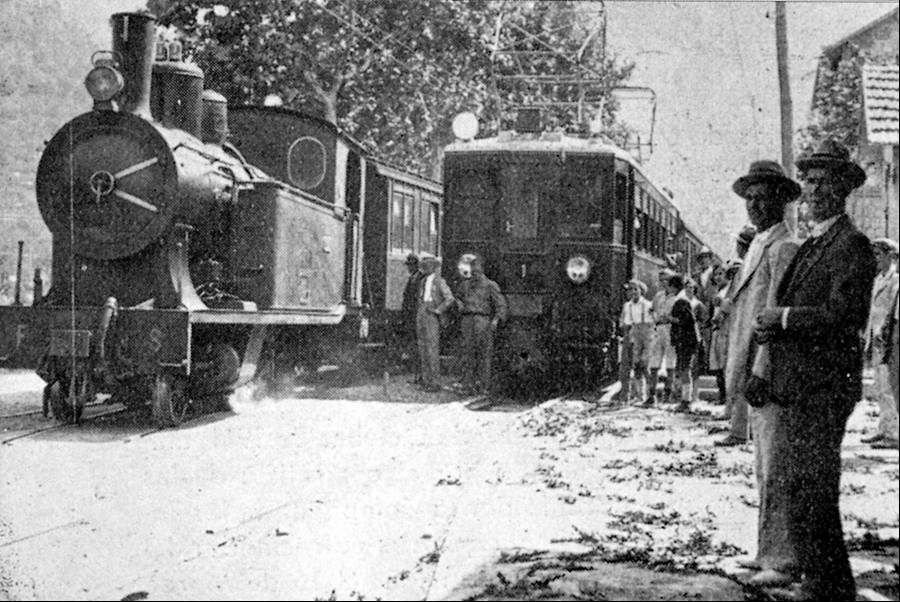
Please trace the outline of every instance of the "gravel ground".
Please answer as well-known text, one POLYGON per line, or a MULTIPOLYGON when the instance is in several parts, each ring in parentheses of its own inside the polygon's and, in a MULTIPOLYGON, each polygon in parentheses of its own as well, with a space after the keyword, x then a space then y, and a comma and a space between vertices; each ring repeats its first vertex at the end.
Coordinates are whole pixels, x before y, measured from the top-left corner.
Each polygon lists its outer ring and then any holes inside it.
MULTIPOLYGON (((712 447, 719 408, 702 404, 695 416, 572 400, 554 400, 535 407, 505 403, 481 412, 466 408, 472 401, 447 392, 432 397, 418 392, 398 377, 340 389, 308 388, 283 399, 255 399, 251 389, 239 391, 232 412, 203 416, 178 429, 153 431, 142 416, 115 417, 90 427, 54 429, 0 446, 0 598, 21 599, 351 599, 742 599, 755 594, 740 585, 734 558, 755 551, 756 502, 750 445, 723 450, 712 447)), ((860 583, 897 600, 898 452, 875 451, 859 443, 860 432, 874 425, 874 405, 864 401, 853 416, 846 442, 842 508, 860 583)), ((40 406, 40 389, 5 384, 29 382, 22 374, 0 374, 0 415, 40 406)), ((35 417, 0 421, 2 440, 47 422, 35 417)))

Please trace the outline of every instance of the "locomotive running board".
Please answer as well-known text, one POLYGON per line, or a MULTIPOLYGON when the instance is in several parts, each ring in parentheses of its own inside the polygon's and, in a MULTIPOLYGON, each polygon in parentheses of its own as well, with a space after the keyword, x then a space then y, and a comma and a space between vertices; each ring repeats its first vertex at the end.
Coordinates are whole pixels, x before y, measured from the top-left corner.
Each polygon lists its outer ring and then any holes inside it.
POLYGON ((190 312, 190 323, 195 324, 238 324, 262 326, 296 326, 335 325, 340 323, 346 315, 346 305, 341 305, 334 309, 272 310, 254 311, 243 311, 212 309, 194 311, 190 312))

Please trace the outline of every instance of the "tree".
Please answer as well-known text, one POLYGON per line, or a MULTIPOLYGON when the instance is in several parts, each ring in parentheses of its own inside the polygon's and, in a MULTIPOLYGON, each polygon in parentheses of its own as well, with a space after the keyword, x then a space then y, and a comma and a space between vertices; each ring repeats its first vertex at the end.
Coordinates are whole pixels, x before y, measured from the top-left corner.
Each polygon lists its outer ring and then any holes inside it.
POLYGON ((853 154, 859 147, 859 134, 862 115, 861 71, 864 57, 857 46, 848 42, 839 61, 835 65, 826 57, 822 57, 819 64, 817 82, 813 95, 811 124, 799 132, 798 145, 801 152, 807 152, 827 138, 832 138, 847 146, 853 154))
MULTIPOLYGON (((508 4, 481 0, 430 0, 426 3, 399 0, 150 0, 147 7, 160 16, 160 21, 186 39, 186 47, 206 73, 206 85, 223 93, 233 103, 261 104, 270 93, 280 96, 286 106, 319 115, 360 141, 376 155, 408 168, 439 175, 443 147, 452 140, 450 122, 459 111, 474 111, 487 126, 496 121, 497 108, 491 87, 493 36, 498 11, 508 4)), ((559 11, 530 1, 514 9, 517 19, 548 20, 559 11)), ((610 81, 621 81, 628 73, 616 70, 610 81)), ((602 70, 608 67, 602 60, 591 64, 602 70)), ((552 43, 572 43, 558 37, 552 43)))
POLYGON ((449 133, 449 118, 463 109, 478 109, 487 92, 486 3, 437 0, 424 5, 403 0, 352 3, 348 0, 178 0, 171 2, 151 2, 150 9, 162 13, 161 22, 177 29, 186 39, 195 59, 206 72, 207 86, 220 90, 233 103, 261 104, 268 94, 280 95, 285 105, 316 114, 340 127, 375 152, 396 162, 426 170, 435 163, 434 150, 449 133))

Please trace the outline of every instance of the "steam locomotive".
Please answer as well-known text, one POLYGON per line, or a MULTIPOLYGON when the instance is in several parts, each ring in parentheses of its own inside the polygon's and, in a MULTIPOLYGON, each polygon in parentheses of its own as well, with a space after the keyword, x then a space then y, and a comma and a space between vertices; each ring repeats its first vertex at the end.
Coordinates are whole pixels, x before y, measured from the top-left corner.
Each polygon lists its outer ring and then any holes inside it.
POLYGON ((62 126, 45 147, 37 171, 37 203, 52 237, 52 285, 46 295, 36 290, 34 307, 0 306, 0 366, 34 366, 45 381, 44 404, 60 420, 77 421, 85 404, 102 392, 131 407, 150 403, 154 420, 161 425, 178 425, 192 406, 227 404, 227 393, 254 375, 272 375, 318 366, 342 341, 354 349, 359 343, 384 344, 393 310, 399 310, 406 273, 403 262, 408 252, 437 252, 441 223, 441 188, 436 183, 375 160, 331 123, 278 106, 228 108, 224 97, 203 87, 203 72, 183 59, 180 44, 157 42, 155 17, 144 13, 120 13, 112 16, 113 50, 96 54, 85 84, 94 101, 93 109, 62 126))
POLYGON ((703 243, 682 219, 669 194, 653 183, 629 153, 597 137, 576 137, 557 132, 542 132, 532 110, 521 110, 515 130, 476 140, 477 126, 474 116, 458 121, 462 126, 458 141, 446 147, 444 169, 445 203, 444 258, 453 258, 474 252, 484 256, 486 273, 498 282, 509 303, 509 322, 497 337, 498 370, 505 390, 525 392, 545 391, 548 384, 567 383, 570 387, 585 389, 617 376, 617 320, 624 298, 624 283, 636 276, 653 288, 659 270, 666 267, 692 274, 695 258, 703 243))

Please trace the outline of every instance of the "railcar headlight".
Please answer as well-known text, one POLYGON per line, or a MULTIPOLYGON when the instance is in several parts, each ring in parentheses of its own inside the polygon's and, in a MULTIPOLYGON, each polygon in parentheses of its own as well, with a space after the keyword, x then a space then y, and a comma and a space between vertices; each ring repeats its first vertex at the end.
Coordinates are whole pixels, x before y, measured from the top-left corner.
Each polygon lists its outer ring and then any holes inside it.
POLYGON ((112 66, 102 64, 94 67, 88 74, 85 80, 85 86, 91 97, 96 101, 101 102, 105 102, 110 100, 124 88, 124 80, 122 74, 112 66))
POLYGON ((571 257, 566 264, 566 272, 569 279, 576 284, 582 284, 590 277, 591 265, 588 259, 580 255, 571 257))
POLYGON ((452 123, 452 131, 457 138, 464 141, 468 141, 474 139, 479 130, 479 125, 477 117, 472 112, 464 112, 455 116, 452 123))

